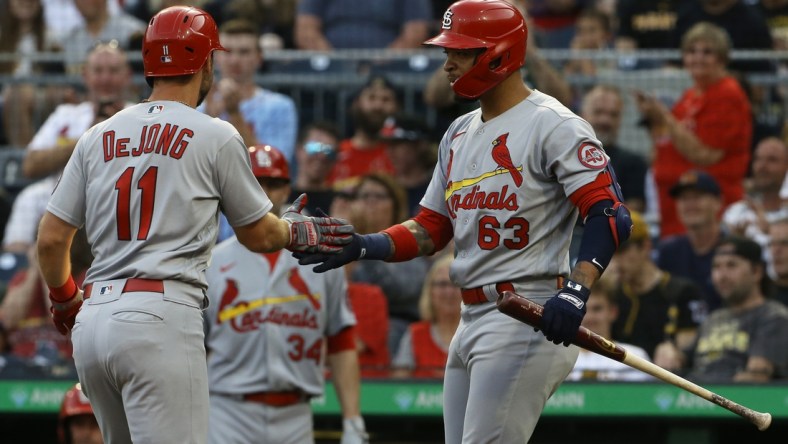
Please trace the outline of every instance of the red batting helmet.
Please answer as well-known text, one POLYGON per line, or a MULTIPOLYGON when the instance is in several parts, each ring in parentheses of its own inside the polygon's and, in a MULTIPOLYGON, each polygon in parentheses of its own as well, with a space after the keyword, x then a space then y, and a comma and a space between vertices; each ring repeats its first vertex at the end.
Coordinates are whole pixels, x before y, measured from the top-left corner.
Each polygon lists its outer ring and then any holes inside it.
POLYGON ((254 176, 258 178, 272 178, 290 180, 288 163, 283 153, 276 148, 269 145, 258 145, 249 147, 252 169, 254 176))
POLYGON ((82 391, 79 382, 76 385, 67 391, 61 404, 58 423, 58 439, 61 444, 70 444, 70 436, 67 427, 67 422, 69 418, 81 415, 93 415, 94 413, 89 401, 82 391))
POLYGON ((450 5, 443 17, 441 34, 424 42, 425 45, 435 46, 452 49, 485 49, 478 57, 473 67, 454 82, 452 86, 455 93, 463 97, 475 99, 516 71, 524 64, 528 31, 523 16, 517 8, 503 0, 461 0, 450 5))
POLYGON ((193 74, 201 69, 213 50, 227 50, 220 45, 218 29, 214 19, 206 12, 198 8, 183 6, 173 6, 162 10, 152 17, 145 32, 142 49, 144 72, 146 79, 150 77, 166 77, 193 74))

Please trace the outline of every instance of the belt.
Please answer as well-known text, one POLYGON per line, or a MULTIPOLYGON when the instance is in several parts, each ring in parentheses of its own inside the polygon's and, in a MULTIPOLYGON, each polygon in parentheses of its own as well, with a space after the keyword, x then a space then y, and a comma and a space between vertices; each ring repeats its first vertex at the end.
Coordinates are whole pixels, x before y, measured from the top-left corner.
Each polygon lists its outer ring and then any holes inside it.
MULTIPOLYGON (((466 305, 475 305, 492 301, 490 300, 485 292, 485 288, 492 291, 492 284, 484 286, 461 290, 462 300, 466 305)), ((505 291, 514 291, 513 283, 507 282, 500 283, 494 284, 494 290, 498 295, 505 291)))
MULTIPOLYGON (((514 285, 510 282, 501 282, 503 283, 490 284, 483 286, 461 290, 462 301, 467 305, 475 305, 495 301, 499 295, 506 291, 514 291, 514 285)), ((556 289, 562 289, 564 280, 563 276, 556 276, 556 289)))
MULTIPOLYGON (((127 279, 122 290, 123 293, 137 292, 141 292, 164 293, 164 286, 163 281, 159 280, 138 278, 127 279)), ((85 299, 89 298, 91 294, 93 284, 91 283, 85 286, 83 290, 85 299)))
POLYGON ((299 390, 291 390, 293 391, 263 392, 250 393, 243 395, 243 401, 260 403, 275 407, 284 407, 308 401, 309 397, 307 394, 299 390))

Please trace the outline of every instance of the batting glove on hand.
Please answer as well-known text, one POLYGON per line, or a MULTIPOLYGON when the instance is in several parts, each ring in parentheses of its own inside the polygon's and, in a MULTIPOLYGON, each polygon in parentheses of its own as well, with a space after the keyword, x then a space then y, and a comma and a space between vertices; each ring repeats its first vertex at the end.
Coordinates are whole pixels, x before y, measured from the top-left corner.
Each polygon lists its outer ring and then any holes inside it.
POLYGON ((307 194, 301 194, 285 212, 281 218, 290 224, 290 241, 286 248, 293 252, 337 254, 341 252, 343 246, 351 242, 354 229, 345 219, 329 217, 311 217, 300 214, 307 202, 307 194))
POLYGON ((586 303, 590 293, 589 289, 578 283, 567 280, 563 288, 554 296, 545 303, 542 318, 542 331, 546 338, 556 344, 563 343, 564 346, 569 346, 576 336, 583 318, 586 312, 586 303))
POLYGON ((351 418, 347 418, 343 420, 343 432, 340 444, 369 444, 369 437, 365 430, 365 425, 363 419, 359 416, 351 418))
POLYGON ((309 265, 320 264, 313 268, 313 271, 321 273, 334 269, 339 268, 349 263, 361 258, 363 239, 361 235, 353 233, 351 241, 347 245, 343 246, 340 252, 336 254, 320 254, 294 253, 293 256, 297 258, 300 265, 309 265))
POLYGON ((60 333, 65 336, 72 330, 75 323, 75 319, 83 303, 83 292, 79 289, 71 298, 64 301, 57 301, 50 292, 49 296, 52 303, 50 310, 55 326, 60 333))

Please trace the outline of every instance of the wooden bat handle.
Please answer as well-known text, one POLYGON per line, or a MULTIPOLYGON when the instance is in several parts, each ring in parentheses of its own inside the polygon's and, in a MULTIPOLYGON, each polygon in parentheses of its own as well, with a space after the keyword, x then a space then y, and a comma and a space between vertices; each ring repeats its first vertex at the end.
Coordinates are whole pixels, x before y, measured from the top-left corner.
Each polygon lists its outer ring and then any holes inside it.
MULTIPOLYGON (((573 343, 585 349, 623 363, 698 396, 722 407, 750 421, 761 431, 766 430, 771 424, 771 415, 750 409, 732 401, 656 365, 651 362, 633 354, 628 354, 625 348, 581 326, 573 343)), ((536 328, 542 329, 542 322, 543 306, 513 292, 505 291, 499 297, 497 303, 499 311, 536 328)))

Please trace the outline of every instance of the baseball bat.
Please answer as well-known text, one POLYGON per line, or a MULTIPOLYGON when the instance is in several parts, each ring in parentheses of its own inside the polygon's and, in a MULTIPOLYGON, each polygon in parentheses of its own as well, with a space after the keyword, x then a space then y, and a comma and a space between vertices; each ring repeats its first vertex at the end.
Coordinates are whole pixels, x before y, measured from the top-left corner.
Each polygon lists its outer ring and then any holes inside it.
MULTIPOLYGON (((770 426, 772 417, 769 413, 762 413, 743 406, 700 386, 633 354, 629 354, 625 348, 581 326, 573 343, 578 346, 590 351, 620 362, 646 373, 720 406, 746 419, 752 423, 761 431, 765 430, 770 426)), ((515 293, 505 290, 499 297, 497 303, 498 310, 511 317, 541 330, 543 306, 515 293)))

